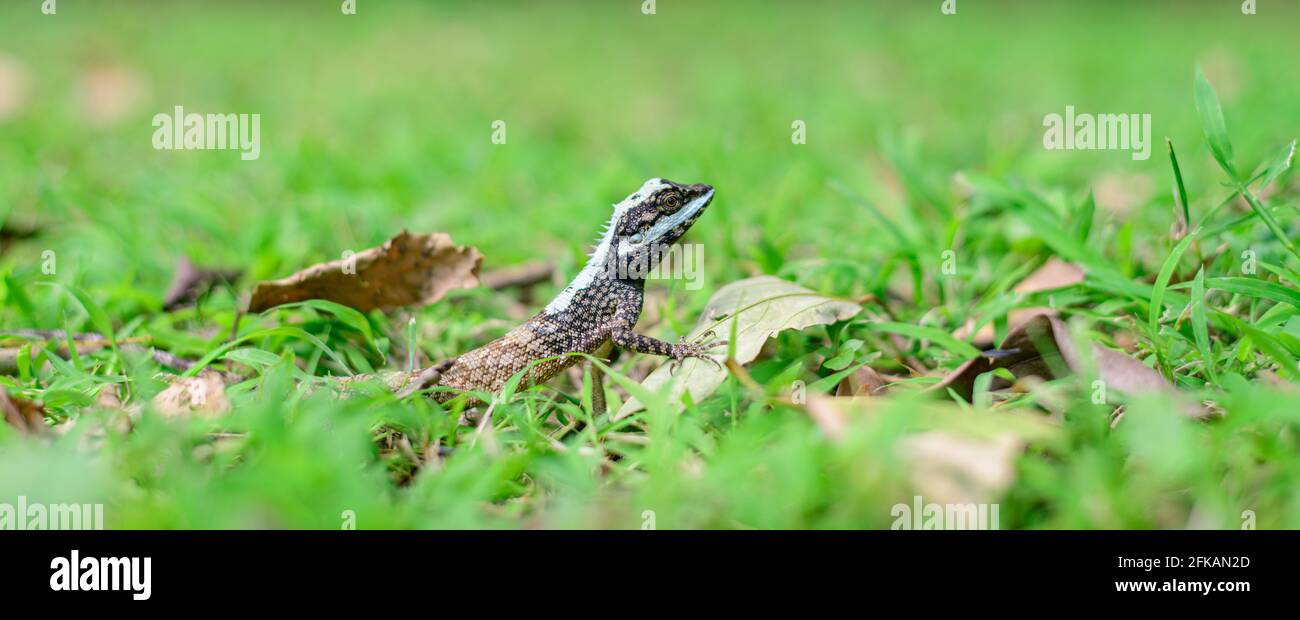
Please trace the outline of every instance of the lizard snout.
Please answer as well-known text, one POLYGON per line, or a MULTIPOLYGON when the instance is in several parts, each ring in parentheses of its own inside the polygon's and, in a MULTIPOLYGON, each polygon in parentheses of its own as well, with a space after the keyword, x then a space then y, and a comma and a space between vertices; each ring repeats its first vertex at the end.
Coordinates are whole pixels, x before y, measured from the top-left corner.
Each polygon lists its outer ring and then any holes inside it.
POLYGON ((697 195, 702 195, 713 191, 714 188, 707 184, 699 183, 697 184, 688 185, 687 188, 693 193, 697 195))

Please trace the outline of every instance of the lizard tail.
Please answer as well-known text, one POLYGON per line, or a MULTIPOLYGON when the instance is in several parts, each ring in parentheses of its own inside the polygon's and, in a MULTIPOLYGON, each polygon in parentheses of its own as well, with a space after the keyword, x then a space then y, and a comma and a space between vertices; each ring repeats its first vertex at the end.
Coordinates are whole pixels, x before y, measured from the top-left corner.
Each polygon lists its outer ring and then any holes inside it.
MULTIPOLYGON (((396 391, 396 396, 401 399, 421 390, 439 385, 442 375, 454 365, 458 358, 452 358, 413 373, 402 387, 396 391)), ((434 393, 435 398, 439 395, 434 393)))

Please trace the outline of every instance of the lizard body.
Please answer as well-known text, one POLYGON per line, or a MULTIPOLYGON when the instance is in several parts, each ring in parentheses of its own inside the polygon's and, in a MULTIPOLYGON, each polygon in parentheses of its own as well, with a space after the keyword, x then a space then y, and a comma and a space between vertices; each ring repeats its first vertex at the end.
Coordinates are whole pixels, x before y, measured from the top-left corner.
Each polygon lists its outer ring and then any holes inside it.
MULTIPOLYGON (((498 392, 510 377, 537 361, 524 378, 522 385, 539 385, 583 359, 570 353, 596 354, 612 345, 637 352, 670 357, 678 362, 689 357, 709 358, 706 351, 722 343, 663 342, 632 331, 641 313, 646 275, 672 243, 676 242, 702 214, 713 198, 713 188, 703 184, 683 185, 655 177, 614 207, 614 213, 583 270, 542 311, 496 340, 439 365, 428 385, 493 393, 498 392)), ((456 396, 457 392, 437 391, 431 395, 442 403, 456 396)))

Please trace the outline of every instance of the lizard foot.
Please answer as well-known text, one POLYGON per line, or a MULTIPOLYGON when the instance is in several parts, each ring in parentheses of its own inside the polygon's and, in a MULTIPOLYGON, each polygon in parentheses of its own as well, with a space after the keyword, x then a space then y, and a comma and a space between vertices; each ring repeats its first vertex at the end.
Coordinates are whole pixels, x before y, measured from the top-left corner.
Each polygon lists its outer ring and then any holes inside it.
POLYGON ((675 345, 672 353, 673 361, 670 365, 670 374, 674 373, 685 359, 692 357, 707 361, 721 371, 722 365, 707 352, 712 349, 726 344, 725 340, 716 339, 707 341, 701 341, 712 336, 714 332, 708 331, 701 335, 693 342, 687 342, 684 338, 675 345))

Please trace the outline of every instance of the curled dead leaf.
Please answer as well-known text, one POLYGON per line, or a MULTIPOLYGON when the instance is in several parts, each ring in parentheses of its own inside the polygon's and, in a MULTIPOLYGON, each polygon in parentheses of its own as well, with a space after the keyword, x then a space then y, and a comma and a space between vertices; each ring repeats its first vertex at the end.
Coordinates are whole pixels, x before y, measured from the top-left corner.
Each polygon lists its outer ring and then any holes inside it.
POLYGON ((154 409, 163 416, 169 418, 185 417, 194 414, 204 417, 214 417, 229 411, 230 404, 225 393, 225 386, 220 373, 213 371, 205 371, 196 377, 174 377, 171 385, 155 396, 152 402, 154 409))
POLYGON ((475 247, 455 245, 450 236, 444 233, 413 235, 403 231, 380 247, 367 249, 347 258, 315 265, 284 279, 262 282, 257 285, 249 305, 249 312, 260 312, 279 305, 311 299, 325 299, 363 311, 425 305, 436 302, 452 289, 478 287, 482 255, 475 247))
MULTIPOLYGON (((1174 391, 1173 386, 1158 372, 1124 353, 1091 343, 1090 358, 1084 358, 1084 352, 1079 351, 1064 322, 1053 316, 1036 316, 1017 329, 1012 330, 994 355, 982 355, 963 364, 929 389, 943 391, 950 389, 963 399, 971 400, 975 379, 980 375, 999 368, 1005 368, 1018 378, 1029 376, 1053 378, 1051 365, 1044 358, 1044 353, 1059 356, 1062 366, 1074 373, 1089 367, 1096 368, 1100 380, 1104 382, 1108 389, 1127 394, 1138 394, 1151 391, 1174 391), (1056 351, 1040 352, 1038 343, 1050 344, 1056 351)), ((1007 381, 996 376, 991 383, 991 389, 1007 388, 1007 381)))

